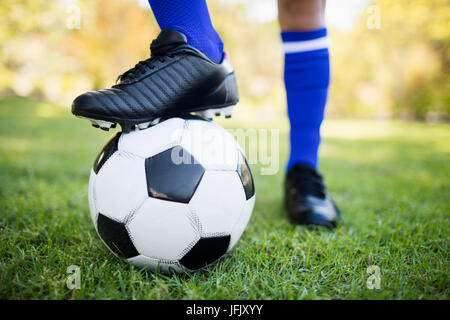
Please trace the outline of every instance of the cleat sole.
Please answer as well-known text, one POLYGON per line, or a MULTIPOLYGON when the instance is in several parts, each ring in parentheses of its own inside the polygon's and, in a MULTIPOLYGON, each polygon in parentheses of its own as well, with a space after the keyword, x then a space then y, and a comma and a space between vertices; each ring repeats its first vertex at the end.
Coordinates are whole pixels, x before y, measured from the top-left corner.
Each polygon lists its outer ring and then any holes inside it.
MULTIPOLYGON (((214 116, 218 117, 222 115, 226 118, 231 118, 233 110, 235 105, 225 107, 208 109, 200 111, 194 111, 190 113, 201 117, 207 120, 212 121, 214 116)), ((159 123, 163 119, 168 119, 159 117, 151 121, 148 121, 136 124, 137 123, 129 123, 131 122, 121 124, 119 121, 119 123, 124 133, 128 133, 132 131, 140 130, 144 130, 159 123)), ((104 131, 108 131, 117 127, 117 123, 104 120, 95 119, 83 116, 76 116, 79 118, 85 119, 90 121, 93 127, 98 128, 104 131)))

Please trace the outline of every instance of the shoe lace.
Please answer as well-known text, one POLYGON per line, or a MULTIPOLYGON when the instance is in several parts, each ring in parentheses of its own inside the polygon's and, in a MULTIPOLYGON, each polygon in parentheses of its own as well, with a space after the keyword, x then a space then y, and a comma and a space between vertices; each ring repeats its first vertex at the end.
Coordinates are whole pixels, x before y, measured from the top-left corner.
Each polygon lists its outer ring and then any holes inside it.
POLYGON ((138 76, 146 73, 148 69, 152 70, 155 69, 155 65, 156 59, 162 63, 166 62, 166 58, 172 58, 176 55, 172 51, 185 42, 178 40, 174 40, 158 41, 158 38, 152 41, 150 47, 151 55, 148 59, 140 61, 132 68, 117 77, 116 84, 123 81, 135 79, 138 76))
POLYGON ((292 178, 293 187, 301 194, 310 194, 321 198, 325 198, 326 194, 325 188, 322 176, 313 168, 309 166, 300 164, 296 164, 291 170, 290 174, 292 178))

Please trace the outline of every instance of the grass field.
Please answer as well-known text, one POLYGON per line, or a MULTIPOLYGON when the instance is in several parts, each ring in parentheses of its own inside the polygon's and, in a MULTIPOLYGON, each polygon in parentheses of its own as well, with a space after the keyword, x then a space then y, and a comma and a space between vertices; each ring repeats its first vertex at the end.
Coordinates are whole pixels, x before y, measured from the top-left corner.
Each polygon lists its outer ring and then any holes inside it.
MULTIPOLYGON (((231 255, 213 266, 193 274, 168 275, 148 273, 135 268, 112 255, 97 236, 88 211, 87 186, 90 167, 97 153, 110 134, 91 128, 88 122, 74 119, 67 110, 47 103, 15 98, 0 100, 0 299, 450 299, 449 268, 450 196, 450 126, 418 123, 328 120, 324 128, 321 167, 330 191, 343 212, 343 219, 335 232, 290 225, 281 204, 283 169, 275 176, 261 176, 257 166, 253 166, 257 193, 256 205, 247 229, 231 255), (81 267, 81 289, 70 290, 66 287, 67 269, 71 264, 81 267), (372 265, 379 266, 381 274, 380 289, 368 289, 366 282, 370 275, 366 269, 372 265)), ((285 162, 287 146, 285 142, 281 146, 281 162, 285 162)), ((285 129, 281 134, 282 142, 286 137, 285 129)))

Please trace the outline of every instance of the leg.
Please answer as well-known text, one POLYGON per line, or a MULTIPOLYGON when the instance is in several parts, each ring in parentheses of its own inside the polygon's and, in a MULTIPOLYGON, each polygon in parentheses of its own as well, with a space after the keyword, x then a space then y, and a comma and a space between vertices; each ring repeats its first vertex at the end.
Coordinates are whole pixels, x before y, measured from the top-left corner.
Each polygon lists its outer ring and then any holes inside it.
POLYGON ((281 30, 286 31, 304 31, 315 30, 320 28, 324 28, 325 24, 324 20, 325 0, 278 0, 278 17, 281 30))
POLYGON ((156 19, 161 29, 170 29, 178 31, 184 34, 187 38, 188 43, 201 51, 213 61, 218 64, 222 59, 223 53, 223 43, 212 24, 207 5, 206 0, 196 0, 192 1, 180 0, 148 0, 156 19))
POLYGON ((325 0, 279 0, 279 20, 282 31, 283 47, 285 51, 285 70, 284 77, 287 96, 288 111, 291 127, 291 150, 288 169, 298 162, 306 163, 317 168, 317 154, 320 142, 320 126, 322 122, 326 103, 329 81, 329 65, 328 42, 324 21, 324 14, 325 0))
POLYGON ((317 165, 317 156, 320 143, 320 127, 323 119, 328 90, 330 74, 327 31, 324 25, 324 18, 325 0, 278 0, 280 26, 282 30, 281 34, 285 56, 284 78, 287 98, 288 112, 291 127, 290 136, 290 155, 287 167, 287 174, 285 182, 285 197, 286 205, 290 217, 295 223, 321 225, 329 227, 334 227, 339 216, 339 211, 333 203, 326 190, 321 175, 316 171, 317 165))

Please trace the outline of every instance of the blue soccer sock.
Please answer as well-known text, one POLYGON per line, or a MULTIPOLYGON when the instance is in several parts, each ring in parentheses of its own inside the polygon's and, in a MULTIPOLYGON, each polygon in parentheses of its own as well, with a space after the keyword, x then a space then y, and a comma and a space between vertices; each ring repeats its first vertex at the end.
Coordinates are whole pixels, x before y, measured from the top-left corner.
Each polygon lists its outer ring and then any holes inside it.
POLYGON ((214 62, 218 63, 222 60, 223 52, 223 43, 212 24, 207 5, 205 0, 192 0, 188 1, 184 0, 148 0, 156 19, 161 29, 172 29, 183 33, 187 38, 188 44, 196 48, 202 52, 214 62))
POLYGON ((290 122, 290 155, 287 170, 291 169, 294 164, 299 162, 308 164, 316 168, 318 163, 317 159, 320 142, 320 128, 324 115, 330 77, 330 68, 328 46, 327 30, 325 28, 311 31, 285 31, 281 33, 285 58, 284 78, 287 97, 288 114, 290 122))

